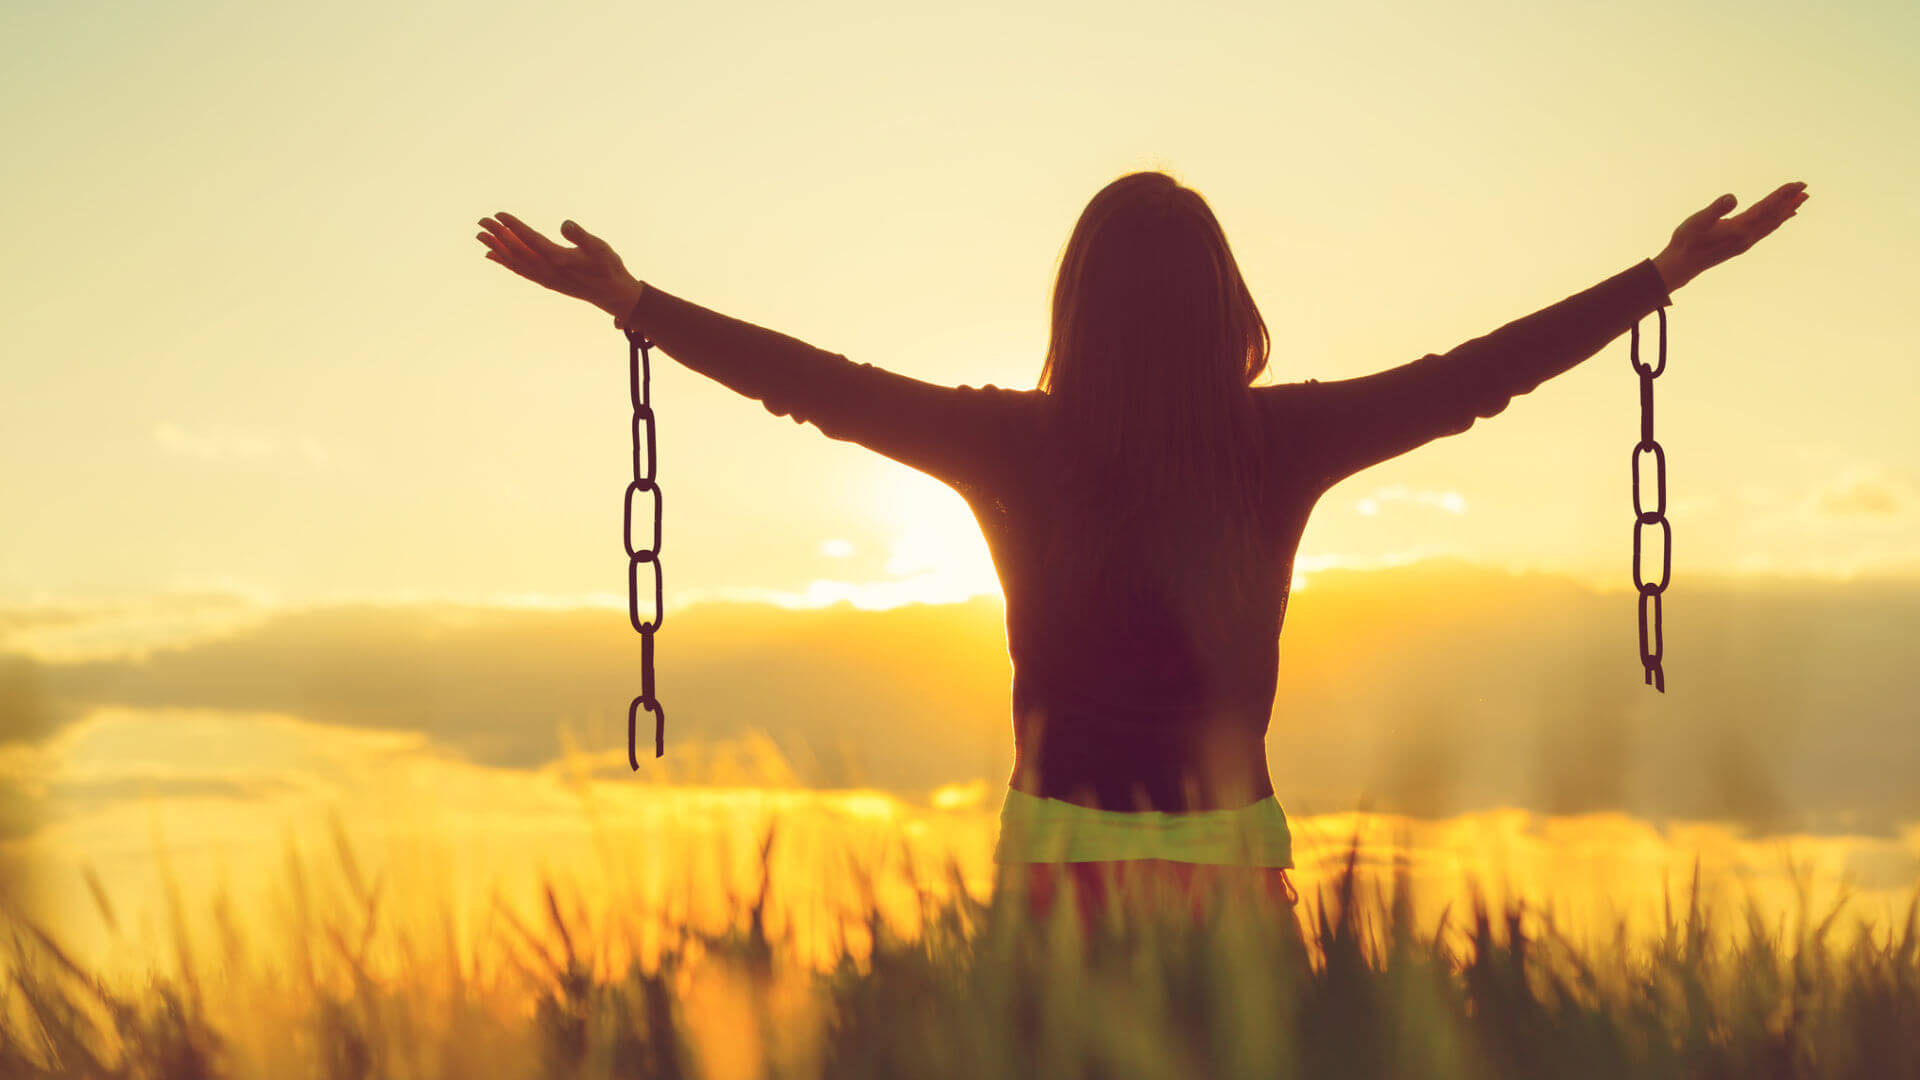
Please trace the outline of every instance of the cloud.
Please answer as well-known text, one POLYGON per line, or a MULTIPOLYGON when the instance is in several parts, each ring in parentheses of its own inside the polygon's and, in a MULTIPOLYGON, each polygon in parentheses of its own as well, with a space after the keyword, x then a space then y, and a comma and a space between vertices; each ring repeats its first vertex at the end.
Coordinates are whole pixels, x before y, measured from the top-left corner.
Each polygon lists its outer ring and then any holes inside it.
MULTIPOLYGON (((1371 795, 1376 808, 1430 816, 1512 804, 1552 813, 1620 811, 1650 818, 1724 818, 1763 828, 1883 829, 1920 816, 1920 733, 1909 720, 1920 686, 1909 643, 1920 638, 1920 587, 1908 582, 1699 581, 1676 600, 1664 633, 1669 694, 1644 688, 1634 655, 1633 598, 1548 574, 1510 574, 1446 558, 1380 570, 1322 569, 1290 606, 1270 731, 1270 772, 1290 812, 1340 812, 1371 795)), ((0 672, 0 695, 16 746, 37 747, 99 709, 133 710, 142 719, 112 728, 124 742, 122 771, 68 777, 98 795, 135 784, 162 760, 181 781, 289 776, 262 768, 277 751, 194 728, 193 710, 277 717, 390 739, 468 766, 537 774, 571 769, 626 781, 626 707, 639 688, 638 646, 623 609, 360 604, 270 612, 252 622, 135 656, 61 662, 15 656, 0 672), (572 742, 584 765, 560 766, 572 742)), ((704 603, 677 612, 659 639, 656 676, 668 712, 666 758, 651 757, 651 723, 642 723, 642 781, 687 785, 703 774, 761 787, 876 787, 903 794, 1004 788, 1012 757, 1004 606, 992 597, 959 604, 789 610, 762 604, 704 603)))
POLYGON ((180 456, 204 459, 259 459, 272 455, 277 449, 274 439, 256 435, 226 431, 202 433, 190 432, 172 423, 162 422, 154 427, 154 437, 162 449, 180 456))
MULTIPOLYGON (((274 613, 273 593, 241 582, 228 580, 186 584, 177 591, 40 603, 0 609, 0 652, 51 662, 118 659, 138 660, 157 647, 181 647, 198 640, 221 637, 268 620, 274 613)), ((0 741, 6 737, 5 710, 0 708, 0 741)), ((4 704, 5 678, 0 676, 0 706, 4 704)))
MULTIPOLYGON (((37 664, 29 674, 66 719, 90 707, 201 708, 279 713, 328 724, 421 733, 470 761, 529 769, 561 757, 563 729, 584 746, 625 752, 627 707, 640 686, 639 645, 623 610, 358 604, 279 612, 265 621, 147 655, 37 664)), ((737 739, 765 730, 805 785, 844 786, 883 776, 890 787, 922 789, 1010 768, 1002 607, 995 601, 866 612, 850 607, 792 611, 747 604, 703 604, 676 613, 659 639, 656 674, 667 717, 669 754, 696 741, 737 739)))
POLYGON ((1920 483, 1912 471, 1889 467, 1872 461, 1826 453, 1802 453, 1802 475, 1771 485, 1749 483, 1741 485, 1734 493, 1753 527, 1769 531, 1824 534, 1836 529, 1883 529, 1889 526, 1911 526, 1920 519, 1913 511, 1920 502, 1920 483))
POLYGON ((1372 493, 1355 501, 1356 512, 1364 516, 1375 516, 1386 506, 1396 503, 1410 503, 1417 506, 1433 507, 1455 515, 1462 515, 1467 511, 1466 499, 1456 491, 1411 490, 1401 485, 1390 485, 1374 489, 1372 493))
POLYGON ((176 456, 205 461, 260 461, 283 456, 296 458, 316 469, 326 468, 333 462, 333 455, 315 439, 303 436, 283 440, 270 435, 220 428, 202 431, 192 431, 170 422, 159 422, 153 429, 154 439, 161 449, 176 456))
POLYGON ((1848 521, 1897 518, 1906 515, 1916 500, 1915 483, 1907 474, 1874 466, 1854 466, 1830 483, 1816 490, 1810 501, 1815 514, 1824 518, 1848 521))

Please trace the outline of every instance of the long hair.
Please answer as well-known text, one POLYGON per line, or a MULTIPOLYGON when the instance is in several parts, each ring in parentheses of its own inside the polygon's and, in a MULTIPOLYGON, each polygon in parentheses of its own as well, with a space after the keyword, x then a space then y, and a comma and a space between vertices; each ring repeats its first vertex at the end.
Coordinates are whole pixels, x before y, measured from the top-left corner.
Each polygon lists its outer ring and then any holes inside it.
POLYGON ((1052 296, 1051 339, 1038 384, 1055 411, 1065 477, 1057 495, 1082 511, 1066 516, 1080 527, 1055 533, 1048 548, 1049 576, 1087 590, 1152 589, 1152 600, 1194 626, 1249 595, 1248 567, 1258 566, 1268 497, 1267 457, 1250 386, 1268 367, 1271 339, 1217 220, 1201 195, 1158 170, 1123 174, 1097 193, 1083 211, 1063 251, 1052 296))

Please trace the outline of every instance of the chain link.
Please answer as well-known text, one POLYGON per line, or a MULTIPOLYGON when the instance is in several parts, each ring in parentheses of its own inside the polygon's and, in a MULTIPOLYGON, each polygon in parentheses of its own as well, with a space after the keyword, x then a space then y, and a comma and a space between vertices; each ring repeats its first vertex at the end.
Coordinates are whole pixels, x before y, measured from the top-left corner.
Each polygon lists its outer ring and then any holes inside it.
POLYGON ((1670 580, 1671 568, 1672 527, 1666 517, 1667 493, 1664 450, 1653 436, 1653 380, 1665 370, 1667 355, 1667 320, 1664 307, 1656 309, 1659 327, 1658 364, 1649 368, 1639 359, 1639 324, 1632 325, 1630 339, 1630 364, 1639 377, 1641 412, 1640 438, 1633 448, 1631 461, 1633 506, 1635 514, 1632 562, 1633 579, 1638 595, 1638 625, 1640 658, 1645 671, 1645 681, 1664 694, 1661 623, 1661 600, 1670 580), (1641 569, 1642 529, 1657 524, 1662 532, 1661 569, 1658 583, 1646 583, 1641 569), (1656 504, 1650 511, 1644 507, 1641 489, 1641 457, 1649 451, 1654 455, 1656 504), (1649 650, 1649 607, 1652 614, 1652 646, 1649 650))
POLYGON ((664 620, 664 584, 659 556, 662 536, 663 496, 655 479, 656 463, 655 417, 649 397, 651 343, 635 330, 628 329, 633 416, 632 431, 633 479, 627 487, 623 501, 623 543, 629 558, 628 591, 630 622, 642 638, 642 692, 630 704, 627 725, 629 759, 632 770, 640 769, 636 747, 636 720, 641 709, 655 714, 655 757, 664 756, 664 709, 655 695, 654 664, 654 634, 664 620), (633 539, 633 506, 635 494, 652 494, 652 546, 637 549, 633 539), (640 566, 644 563, 652 565, 653 603, 650 620, 642 622, 639 607, 640 566), (641 446, 644 425, 644 470, 641 446))

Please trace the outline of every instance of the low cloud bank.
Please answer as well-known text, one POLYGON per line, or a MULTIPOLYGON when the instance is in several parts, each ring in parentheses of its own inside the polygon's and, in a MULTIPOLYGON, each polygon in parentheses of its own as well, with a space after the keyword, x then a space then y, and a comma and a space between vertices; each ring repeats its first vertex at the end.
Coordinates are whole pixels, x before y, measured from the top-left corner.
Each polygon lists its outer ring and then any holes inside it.
MULTIPOLYGON (((1502 805, 1558 814, 1615 810, 1650 819, 1724 819, 1760 831, 1886 832, 1920 817, 1920 725, 1913 722, 1920 686, 1911 644, 1920 638, 1920 586, 1906 583, 1691 582, 1671 592, 1665 621, 1668 694, 1641 684, 1632 593, 1601 594, 1550 574, 1513 575, 1445 559, 1382 570, 1321 572, 1290 603, 1269 743, 1271 775, 1290 812, 1314 815, 1363 808, 1437 818, 1502 805)), ((639 646, 623 611, 361 606, 279 612, 227 634, 124 658, 65 662, 0 653, 0 750, 38 746, 99 708, 222 710, 282 714, 327 725, 420 734, 434 752, 496 768, 550 768, 571 738, 595 773, 624 773, 625 705, 639 689, 639 646)), ((668 712, 667 759, 647 762, 650 776, 684 782, 689 770, 812 787, 877 787, 920 798, 947 784, 1004 785, 1011 763, 1010 676, 999 600, 869 611, 714 604, 686 608, 660 633, 656 678, 668 712)), ((17 836, 33 828, 32 806, 48 785, 19 774, 0 787, 0 827, 17 836)), ((63 788, 111 800, 110 780, 63 788)))

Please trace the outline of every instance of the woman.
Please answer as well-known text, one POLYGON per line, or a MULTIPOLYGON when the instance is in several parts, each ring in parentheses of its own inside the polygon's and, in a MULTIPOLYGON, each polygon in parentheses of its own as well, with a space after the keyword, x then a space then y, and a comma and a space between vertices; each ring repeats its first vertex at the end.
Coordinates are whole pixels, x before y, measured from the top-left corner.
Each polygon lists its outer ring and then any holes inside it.
POLYGON ((1733 219, 1728 194, 1681 222, 1664 250, 1578 293, 1453 349, 1359 378, 1252 386, 1268 366, 1270 338, 1219 225, 1202 196, 1159 171, 1123 175, 1093 196, 1066 244, 1052 298, 1052 337, 1036 390, 927 384, 701 307, 632 277, 610 246, 569 220, 559 245, 505 212, 480 221, 488 257, 538 284, 596 305, 688 367, 836 439, 855 442, 942 480, 965 497, 986 537, 1005 595, 1016 755, 996 852, 1003 886, 1026 892, 1040 915, 1067 889, 1077 896, 1084 926, 1111 896, 1176 895, 1197 904, 1227 884, 1273 900, 1294 936, 1291 836, 1267 772, 1263 745, 1277 679, 1278 642, 1297 543, 1318 497, 1350 475, 1502 412, 1510 400, 1599 352, 1700 272, 1742 252, 1779 226, 1808 197, 1803 183, 1788 183, 1733 219))

